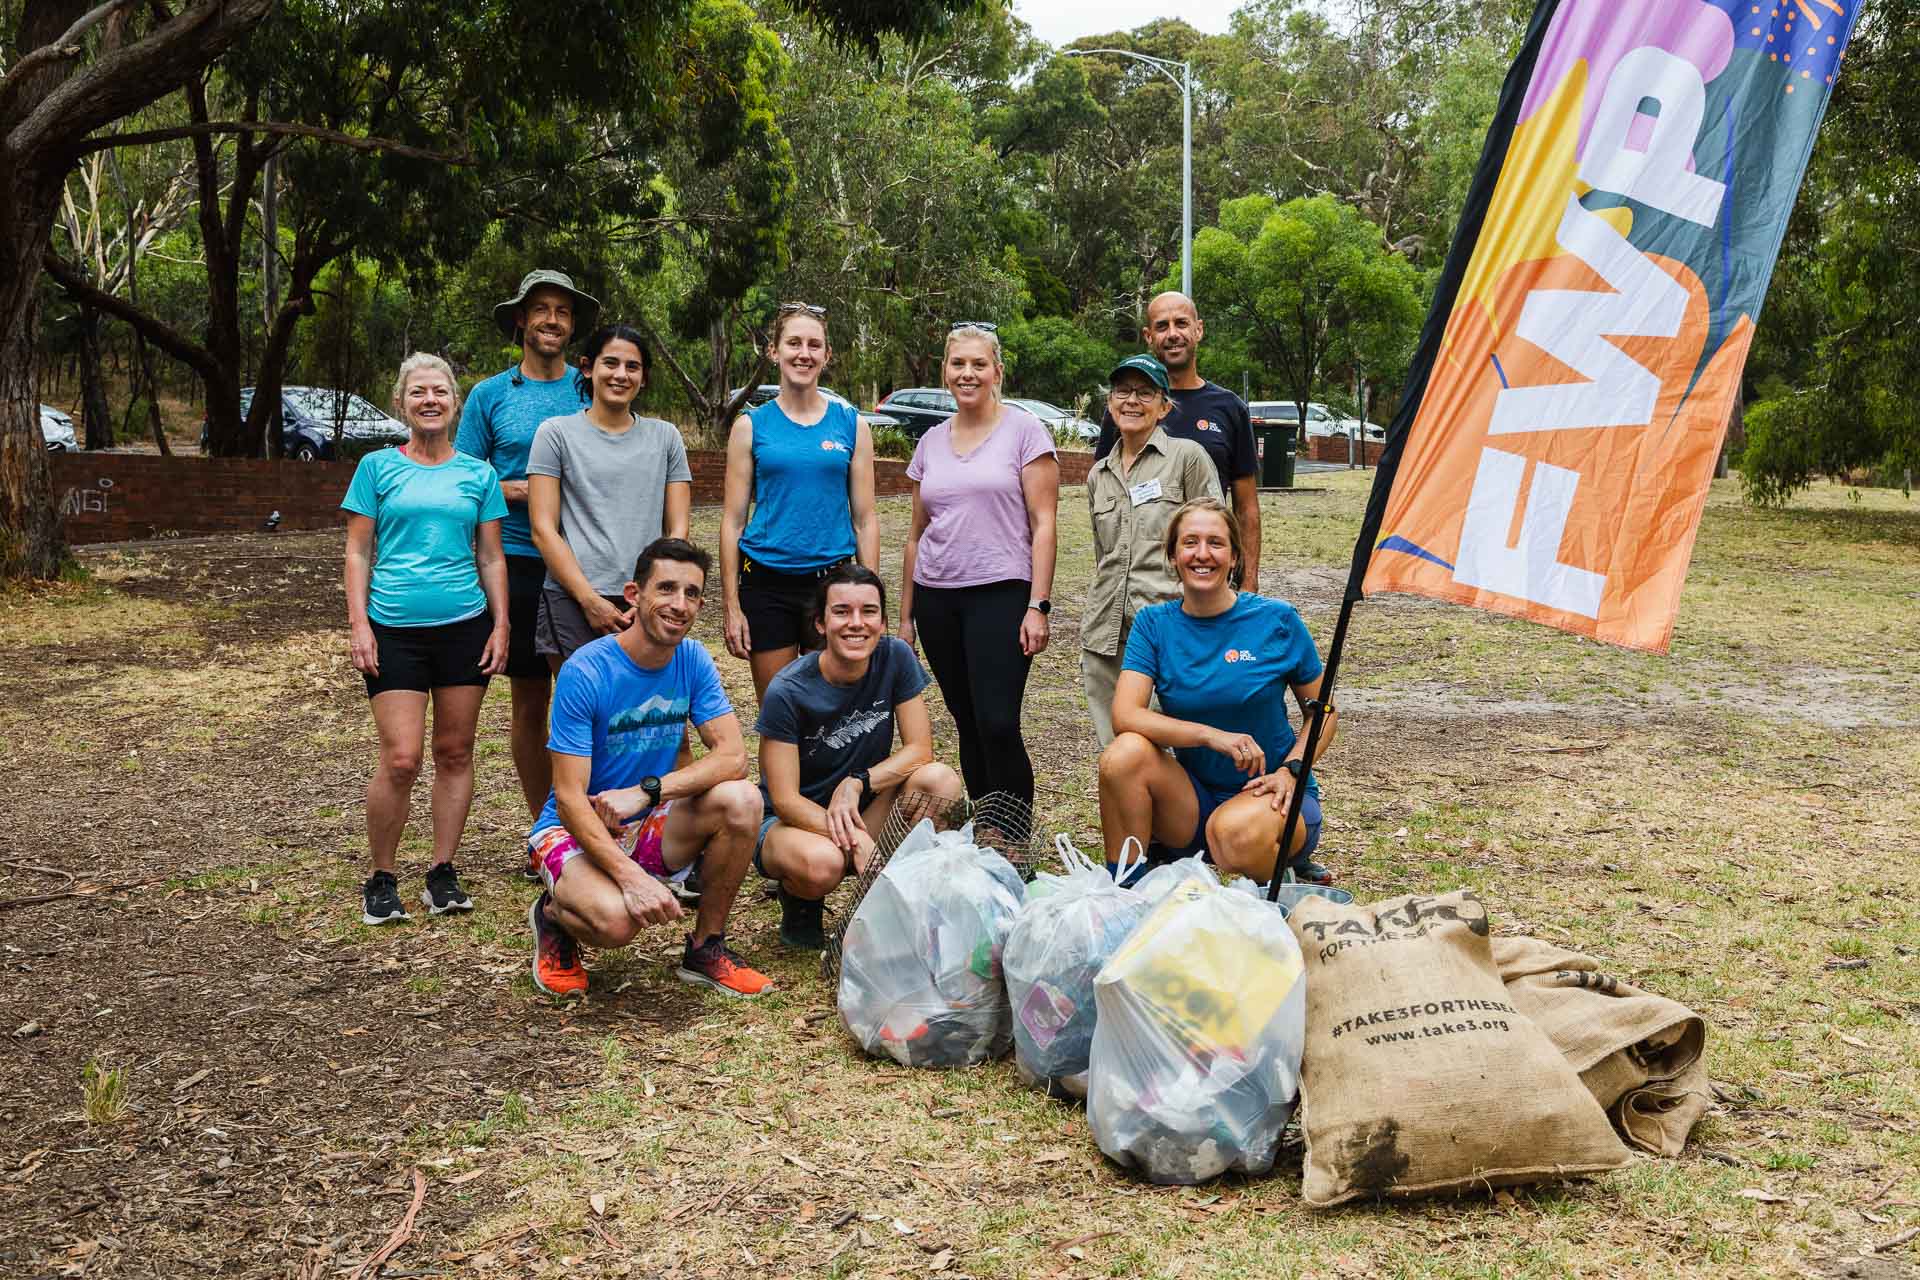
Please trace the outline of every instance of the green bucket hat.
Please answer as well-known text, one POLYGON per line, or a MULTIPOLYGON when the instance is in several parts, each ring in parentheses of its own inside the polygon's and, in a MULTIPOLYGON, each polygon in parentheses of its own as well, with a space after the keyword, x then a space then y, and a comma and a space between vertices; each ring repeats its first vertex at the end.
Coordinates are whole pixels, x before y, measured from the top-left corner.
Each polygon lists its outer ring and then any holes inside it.
POLYGON ((1136 354, 1125 359, 1118 363, 1109 374, 1109 384, 1122 371, 1135 371, 1145 376, 1164 392, 1170 391, 1170 380, 1164 364, 1156 358, 1147 354, 1136 354))
POLYGON ((492 312, 497 326, 503 335, 511 339, 517 336, 518 329, 514 314, 534 289, 542 287, 553 287, 565 292, 573 298, 575 307, 575 337, 590 331, 600 305, 596 299, 578 289, 568 275, 557 270, 537 269, 527 273, 521 280, 517 294, 512 298, 497 305, 492 312))

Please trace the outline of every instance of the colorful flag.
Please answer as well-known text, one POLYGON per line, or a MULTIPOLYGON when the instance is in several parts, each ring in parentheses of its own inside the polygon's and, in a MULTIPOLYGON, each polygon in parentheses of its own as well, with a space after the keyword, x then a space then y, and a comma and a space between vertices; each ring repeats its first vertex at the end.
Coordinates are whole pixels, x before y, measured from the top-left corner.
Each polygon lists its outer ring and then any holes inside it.
POLYGON ((1855 18, 1857 0, 1542 0, 1505 86, 1377 478, 1353 569, 1358 591, 1403 591, 1504 612, 1632 648, 1666 651, 1696 530, 1771 270, 1855 18))

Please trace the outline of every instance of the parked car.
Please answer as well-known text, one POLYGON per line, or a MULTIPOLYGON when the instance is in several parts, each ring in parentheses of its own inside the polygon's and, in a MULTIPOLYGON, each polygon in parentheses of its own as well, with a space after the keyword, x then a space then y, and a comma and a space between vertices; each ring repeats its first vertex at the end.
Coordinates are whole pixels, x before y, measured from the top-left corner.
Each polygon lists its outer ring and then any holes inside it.
MULTIPOLYGON (((335 440, 337 423, 343 457, 354 458, 375 449, 407 443, 410 434, 406 426, 357 394, 325 388, 290 386, 282 387, 281 414, 282 456, 301 461, 331 461, 336 459, 335 440)), ((240 412, 244 417, 250 410, 255 388, 243 387, 240 396, 240 412)), ((207 446, 207 428, 204 421, 199 444, 203 453, 207 446)))
POLYGON ((39 406, 39 420, 45 446, 49 451, 57 452, 72 451, 79 447, 72 418, 65 413, 43 402, 39 406))
POLYGON ((1036 416, 1057 439, 1063 431, 1070 431, 1083 442, 1092 443, 1098 440, 1101 429, 1099 424, 1073 414, 1069 411, 1044 401, 1026 398, 1012 398, 1006 402, 1019 407, 1036 416))
MULTIPOLYGON (((1364 427, 1366 440, 1378 443, 1384 439, 1384 429, 1373 423, 1362 423, 1359 419, 1343 418, 1323 403, 1308 402, 1306 437, 1352 438, 1364 427)), ((1250 415, 1255 425, 1298 424, 1298 407, 1294 401, 1256 401, 1249 405, 1250 415)))
MULTIPOLYGON (((853 407, 859 420, 871 430, 882 428, 898 428, 902 425, 897 418, 885 413, 860 409, 845 397, 830 389, 821 386, 820 393, 831 400, 853 407)), ((743 410, 757 407, 775 398, 779 389, 778 384, 763 384, 753 387, 742 406, 743 410)), ((729 397, 738 396, 742 388, 734 388, 729 391, 729 397)))
POLYGON ((951 393, 939 388, 906 388, 893 391, 881 399, 878 408, 899 421, 903 429, 917 440, 930 429, 953 415, 958 407, 951 393))

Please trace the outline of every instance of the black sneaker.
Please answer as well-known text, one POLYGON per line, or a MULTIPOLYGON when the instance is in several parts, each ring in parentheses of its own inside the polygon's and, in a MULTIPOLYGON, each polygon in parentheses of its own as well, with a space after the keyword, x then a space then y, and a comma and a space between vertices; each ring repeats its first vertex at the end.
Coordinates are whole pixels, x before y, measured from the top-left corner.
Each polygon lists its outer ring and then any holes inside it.
POLYGON ((779 938, 784 945, 801 949, 823 950, 827 944, 823 928, 823 901, 806 899, 790 894, 782 887, 778 894, 782 914, 779 929, 779 938))
POLYGON ((1305 856, 1292 863, 1290 868, 1297 882, 1327 887, 1333 883, 1334 877, 1330 869, 1305 856))
POLYGON ((391 871, 377 871, 363 883, 363 922, 370 925, 392 924, 412 920, 398 894, 397 880, 391 871))
POLYGON ((421 900, 434 916, 452 912, 471 912, 474 908, 473 901, 460 885, 454 865, 450 861, 432 866, 427 874, 421 900))

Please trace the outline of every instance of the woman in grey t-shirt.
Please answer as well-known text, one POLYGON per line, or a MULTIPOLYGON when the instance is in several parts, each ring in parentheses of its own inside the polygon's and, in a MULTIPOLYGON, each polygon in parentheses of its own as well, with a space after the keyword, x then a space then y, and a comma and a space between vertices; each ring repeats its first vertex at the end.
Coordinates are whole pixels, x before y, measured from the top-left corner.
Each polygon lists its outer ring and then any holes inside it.
POLYGON ((583 411, 542 422, 531 447, 527 466, 532 537, 548 568, 540 603, 535 645, 556 670, 575 650, 596 637, 620 631, 633 620, 622 596, 640 551, 659 537, 688 537, 692 479, 684 441, 673 423, 635 416, 630 406, 646 382, 650 359, 640 333, 627 325, 605 325, 586 339, 581 364, 583 411))

